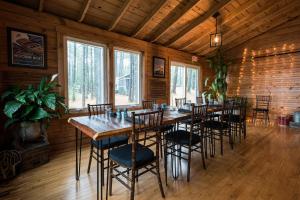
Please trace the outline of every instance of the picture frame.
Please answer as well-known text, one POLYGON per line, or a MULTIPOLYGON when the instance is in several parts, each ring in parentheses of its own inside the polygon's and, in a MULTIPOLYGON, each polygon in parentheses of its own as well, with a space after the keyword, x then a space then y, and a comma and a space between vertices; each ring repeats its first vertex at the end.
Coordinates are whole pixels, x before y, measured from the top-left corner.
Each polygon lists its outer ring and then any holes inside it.
POLYGON ((43 69, 47 69, 47 46, 46 35, 39 33, 32 32, 24 30, 8 27, 7 30, 8 57, 8 65, 18 67, 26 67, 43 69))
POLYGON ((166 60, 165 58, 157 57, 158 56, 153 56, 153 77, 158 78, 165 78, 166 60))

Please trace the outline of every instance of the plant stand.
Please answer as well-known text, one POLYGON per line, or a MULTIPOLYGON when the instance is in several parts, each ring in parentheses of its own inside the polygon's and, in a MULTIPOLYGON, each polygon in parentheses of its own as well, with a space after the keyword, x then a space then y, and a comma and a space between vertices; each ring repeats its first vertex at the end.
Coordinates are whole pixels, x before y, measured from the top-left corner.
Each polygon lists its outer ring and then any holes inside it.
POLYGON ((48 162, 49 160, 49 158, 50 146, 48 142, 43 142, 41 143, 31 143, 27 144, 24 146, 24 150, 21 151, 22 158, 22 162, 20 166, 20 171, 22 172, 42 165, 48 162))

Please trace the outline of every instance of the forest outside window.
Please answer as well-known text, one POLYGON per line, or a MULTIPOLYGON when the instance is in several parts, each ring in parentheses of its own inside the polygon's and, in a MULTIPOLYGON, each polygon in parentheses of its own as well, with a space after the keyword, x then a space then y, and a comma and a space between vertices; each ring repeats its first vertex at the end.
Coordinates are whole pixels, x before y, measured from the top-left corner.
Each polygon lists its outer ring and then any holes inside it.
POLYGON ((170 104, 175 107, 175 98, 186 98, 187 102, 195 103, 196 102, 196 98, 198 94, 199 82, 199 71, 198 67, 185 64, 178 63, 172 62, 171 65, 171 69, 170 90, 170 104))
POLYGON ((101 45, 97 45, 86 42, 69 39, 67 41, 67 50, 68 80, 67 78, 68 84, 67 91, 68 101, 68 105, 70 109, 82 109, 87 107, 87 104, 97 104, 104 103, 106 99, 105 84, 105 47, 101 45))
POLYGON ((141 53, 120 49, 115 49, 114 52, 115 79, 115 106, 128 106, 139 105, 141 101, 141 91, 140 93, 141 85, 141 53))

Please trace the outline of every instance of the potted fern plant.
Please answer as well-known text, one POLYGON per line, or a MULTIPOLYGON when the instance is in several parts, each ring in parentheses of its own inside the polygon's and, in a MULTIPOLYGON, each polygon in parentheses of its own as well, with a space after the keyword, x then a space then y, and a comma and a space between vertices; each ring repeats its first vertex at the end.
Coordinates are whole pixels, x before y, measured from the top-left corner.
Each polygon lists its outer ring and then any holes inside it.
POLYGON ((60 117, 62 112, 66 112, 69 110, 64 103, 64 97, 60 96, 55 90, 59 86, 56 80, 57 78, 57 73, 51 77, 52 78, 48 81, 47 77, 42 78, 42 79, 37 87, 30 85, 25 89, 20 89, 20 87, 16 86, 11 87, 5 91, 2 95, 2 100, 4 103, 4 113, 8 119, 5 124, 6 129, 10 128, 14 133, 14 139, 13 143, 14 147, 18 149, 22 149, 22 144, 28 142, 47 141, 47 137, 46 130, 48 123, 50 119, 60 117))
POLYGON ((215 100, 219 102, 223 102, 226 97, 227 88, 227 84, 226 80, 227 76, 228 63, 226 63, 222 52, 219 48, 214 56, 207 59, 210 68, 214 70, 215 74, 214 78, 209 85, 209 78, 206 78, 205 83, 205 87, 208 89, 202 94, 206 97, 211 101, 215 100))

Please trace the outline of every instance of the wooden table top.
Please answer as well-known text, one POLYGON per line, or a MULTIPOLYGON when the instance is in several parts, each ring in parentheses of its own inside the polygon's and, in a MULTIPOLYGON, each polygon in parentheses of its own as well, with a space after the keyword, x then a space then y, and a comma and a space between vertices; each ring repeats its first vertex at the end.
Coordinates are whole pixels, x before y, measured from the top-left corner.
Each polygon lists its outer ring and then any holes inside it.
MULTIPOLYGON (((75 127, 81 131, 86 135, 95 140, 99 140, 108 137, 123 134, 132 131, 132 123, 123 118, 119 119, 118 118, 109 116, 105 114, 101 114, 99 115, 73 117, 69 118, 68 122, 75 127)), ((188 118, 192 113, 184 113, 176 111, 165 111, 163 118, 163 124, 169 124, 188 118)), ((135 113, 138 113, 150 111, 151 110, 136 110, 135 113)))
MULTIPOLYGON (((109 116, 105 114, 98 115, 86 116, 74 117, 68 118, 68 122, 76 128, 83 132, 86 135, 94 140, 98 140, 109 137, 119 135, 130 132, 132 129, 132 123, 123 118, 119 119, 118 118, 109 116)), ((186 112, 170 111, 164 111, 163 120, 163 124, 167 125, 179 121, 186 119, 190 117, 191 113, 186 112)), ((220 107, 210 107, 207 112, 215 112, 220 111, 220 107)), ((147 112, 152 110, 146 109, 144 110, 134 110, 135 113, 147 112)))

